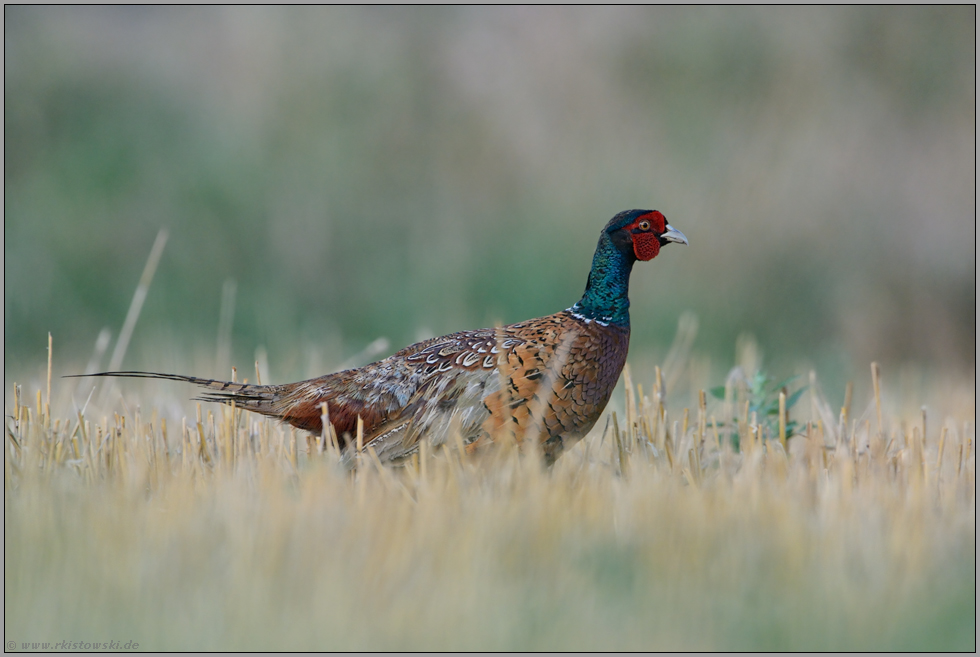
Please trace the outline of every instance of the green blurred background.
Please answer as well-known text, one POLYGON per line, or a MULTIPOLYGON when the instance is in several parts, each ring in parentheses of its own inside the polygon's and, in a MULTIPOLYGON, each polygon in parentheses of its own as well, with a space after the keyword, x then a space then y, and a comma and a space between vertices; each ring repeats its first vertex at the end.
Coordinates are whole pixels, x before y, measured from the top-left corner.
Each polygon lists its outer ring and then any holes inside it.
POLYGON ((969 375, 975 360, 975 7, 921 8, 95 8, 6 6, 5 20, 4 370, 41 369, 49 330, 62 362, 86 363, 104 326, 117 336, 155 236, 165 226, 170 236, 122 367, 162 370, 193 364, 194 374, 227 376, 217 346, 223 287, 235 281, 230 362, 249 373, 258 350, 267 352, 273 380, 282 381, 334 370, 380 336, 391 341, 385 354, 422 337, 544 315, 571 305, 581 294, 599 229, 615 212, 635 207, 660 209, 691 241, 637 267, 633 277, 633 355, 662 358, 686 309, 701 320, 695 347, 721 375, 732 364, 737 335, 755 334, 773 370, 810 362, 831 383, 865 372, 871 359, 969 375))

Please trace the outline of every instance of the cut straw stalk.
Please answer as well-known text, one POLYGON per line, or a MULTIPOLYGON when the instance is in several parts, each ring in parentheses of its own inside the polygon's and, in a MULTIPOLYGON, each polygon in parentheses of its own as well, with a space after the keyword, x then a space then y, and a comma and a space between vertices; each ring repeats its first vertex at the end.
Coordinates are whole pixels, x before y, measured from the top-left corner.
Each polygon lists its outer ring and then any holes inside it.
POLYGON ((612 415, 614 445, 616 449, 620 475, 626 478, 627 474, 627 459, 618 423, 617 414, 616 416, 615 410, 612 415))
POLYGON ((46 397, 45 416, 48 417, 47 425, 50 426, 50 418, 51 390, 52 368, 52 362, 53 344, 52 335, 49 331, 48 336, 47 365, 47 382, 46 397))
POLYGON ((942 462, 947 433, 947 426, 944 424, 942 428, 939 440, 936 464, 937 476, 941 473, 942 462))
POLYGON ((878 422, 877 432, 879 437, 883 437, 883 426, 880 393, 880 372, 878 362, 871 362, 871 368, 876 410, 877 424, 878 422))
POLYGON ((787 446, 786 425, 787 425, 786 412, 786 395, 784 391, 780 391, 779 396, 779 440, 785 452, 787 446))
POLYGON ((632 448, 633 442, 633 428, 636 421, 636 401, 634 395, 634 390, 631 373, 631 369, 628 363, 624 365, 623 376, 626 395, 625 396, 625 416, 626 429, 625 444, 627 449, 632 448))
POLYGON ((321 402, 321 438, 323 449, 325 450, 329 448, 332 452, 332 442, 330 438, 330 426, 328 406, 326 402, 321 402))

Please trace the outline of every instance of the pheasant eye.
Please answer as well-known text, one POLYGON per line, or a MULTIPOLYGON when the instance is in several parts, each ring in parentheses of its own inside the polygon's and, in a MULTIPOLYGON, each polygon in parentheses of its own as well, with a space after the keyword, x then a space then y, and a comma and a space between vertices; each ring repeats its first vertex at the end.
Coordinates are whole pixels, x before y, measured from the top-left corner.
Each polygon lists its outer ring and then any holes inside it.
POLYGON ((646 231, 650 230, 651 225, 649 221, 644 220, 639 223, 638 226, 640 230, 646 231))

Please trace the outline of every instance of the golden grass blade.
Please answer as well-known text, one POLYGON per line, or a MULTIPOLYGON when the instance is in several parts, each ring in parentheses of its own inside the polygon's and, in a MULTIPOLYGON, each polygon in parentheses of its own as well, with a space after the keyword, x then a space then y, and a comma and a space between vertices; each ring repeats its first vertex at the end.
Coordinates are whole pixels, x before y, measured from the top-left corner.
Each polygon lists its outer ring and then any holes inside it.
POLYGON ((47 380, 45 412, 45 415, 48 419, 50 415, 51 391, 52 367, 53 347, 53 342, 51 333, 49 331, 48 336, 47 365, 47 380))
POLYGON ((136 289, 109 363, 108 371, 119 371, 134 329, 139 317, 144 302, 168 238, 168 230, 162 227, 155 240, 136 289))
POLYGON ((878 362, 872 362, 871 367, 875 405, 878 425, 877 428, 877 434, 883 437, 884 427, 882 419, 882 414, 880 394, 880 372, 878 362))

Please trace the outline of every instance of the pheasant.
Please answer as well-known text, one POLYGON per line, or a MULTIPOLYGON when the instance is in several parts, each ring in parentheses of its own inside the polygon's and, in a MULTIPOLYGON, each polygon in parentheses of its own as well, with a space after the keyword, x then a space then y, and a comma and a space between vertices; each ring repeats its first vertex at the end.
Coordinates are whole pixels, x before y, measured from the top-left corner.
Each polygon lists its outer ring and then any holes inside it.
POLYGON ((358 417, 363 421, 363 446, 371 445, 382 462, 398 462, 417 450, 419 441, 426 438, 433 446, 444 444, 457 430, 469 448, 499 439, 504 431, 517 441, 538 439, 545 463, 549 465, 592 428, 606 406, 626 361, 630 331, 628 285, 634 262, 651 260, 670 242, 688 244, 686 237, 667 223, 661 211, 631 210, 616 214, 601 231, 584 294, 575 305, 554 314, 501 327, 460 332, 419 342, 375 363, 295 383, 275 385, 259 385, 149 372, 108 372, 92 375, 163 379, 191 383, 207 389, 197 400, 235 404, 241 408, 278 419, 301 429, 319 433, 322 429, 322 404, 326 402, 327 416, 335 429, 347 461, 351 462, 358 417))

